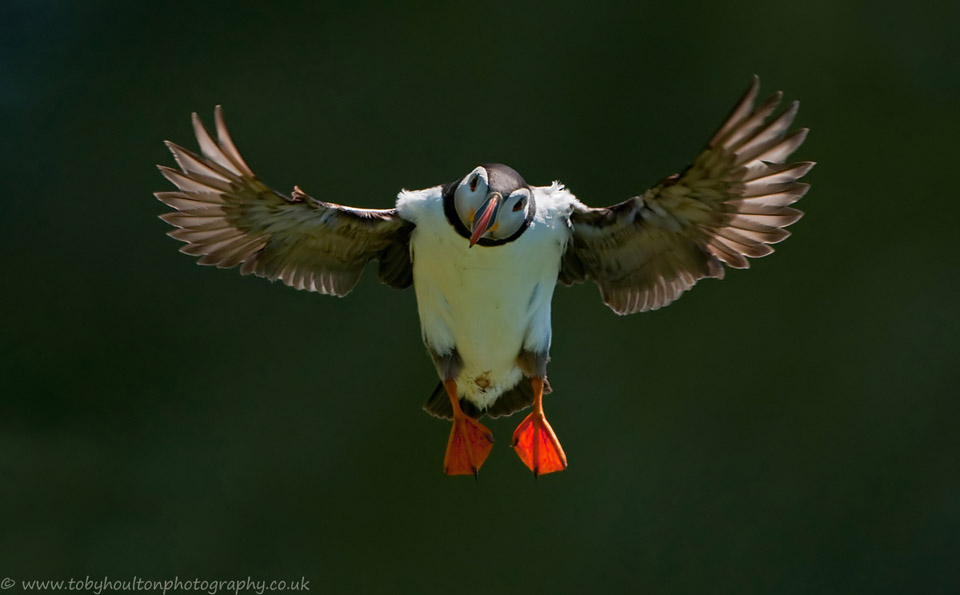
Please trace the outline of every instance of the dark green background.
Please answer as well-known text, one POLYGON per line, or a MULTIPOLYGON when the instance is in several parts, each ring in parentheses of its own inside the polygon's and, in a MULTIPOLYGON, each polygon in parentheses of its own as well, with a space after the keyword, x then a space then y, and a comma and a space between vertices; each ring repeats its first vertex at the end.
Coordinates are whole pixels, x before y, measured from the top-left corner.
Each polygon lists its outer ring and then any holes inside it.
POLYGON ((3 294, 0 364, 0 575, 15 578, 308 578, 313 592, 365 592, 928 593, 949 592, 960 585, 960 479, 958 475, 957 150, 960 108, 956 2, 927 7, 869 2, 584 3, 420 5, 32 2, 5 2, 0 14, 3 195, 0 205, 3 294), (797 123, 813 130, 796 158, 818 161, 794 236, 751 269, 704 283, 666 310, 620 319, 602 305, 593 285, 556 291, 549 416, 569 455, 569 470, 534 481, 507 445, 518 416, 489 423, 499 440, 478 481, 440 473, 448 426, 419 409, 437 379, 420 341, 414 295, 378 285, 370 271, 353 294, 341 301, 194 264, 168 236, 152 191, 170 189, 153 164, 174 164, 160 141, 168 138, 193 148, 189 114, 223 104, 236 142, 261 179, 286 192, 296 183, 315 196, 352 205, 389 207, 399 189, 447 183, 487 160, 509 163, 536 185, 559 178, 589 205, 610 204, 632 195, 685 166, 720 123, 753 74, 802 103, 797 123))

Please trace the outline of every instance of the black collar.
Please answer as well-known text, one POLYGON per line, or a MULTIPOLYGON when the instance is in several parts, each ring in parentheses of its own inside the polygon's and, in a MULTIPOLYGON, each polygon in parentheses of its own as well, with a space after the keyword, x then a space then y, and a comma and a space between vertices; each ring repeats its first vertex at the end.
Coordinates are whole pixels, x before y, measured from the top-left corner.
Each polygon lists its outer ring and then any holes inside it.
MULTIPOLYGON (((444 185, 442 198, 444 211, 446 218, 459 235, 468 240, 471 236, 471 232, 462 222, 456 211, 454 199, 455 192, 460 183, 460 180, 444 185)), ((500 239, 480 238, 476 245, 487 247, 500 246, 512 242, 521 236, 524 231, 528 228, 536 213, 536 203, 533 196, 533 190, 530 188, 530 196, 529 205, 525 219, 517 231, 507 238, 500 239)))

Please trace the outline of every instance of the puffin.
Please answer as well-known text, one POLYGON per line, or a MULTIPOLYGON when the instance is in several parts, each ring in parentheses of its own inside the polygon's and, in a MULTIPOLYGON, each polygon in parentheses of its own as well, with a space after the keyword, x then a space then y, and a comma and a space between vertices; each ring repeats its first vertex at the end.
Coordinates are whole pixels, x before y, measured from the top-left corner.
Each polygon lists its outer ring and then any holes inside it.
POLYGON ((167 141, 179 169, 159 165, 160 173, 177 188, 154 195, 173 210, 159 216, 175 228, 168 235, 185 243, 179 251, 199 258, 198 263, 255 275, 301 290, 343 297, 354 288, 369 262, 376 261, 377 278, 391 288, 414 288, 424 343, 440 381, 423 406, 428 413, 452 422, 443 462, 446 475, 476 475, 493 448, 493 433, 479 421, 484 415, 495 418, 532 408, 512 434, 512 448, 535 477, 567 468, 567 456, 544 413, 543 396, 552 390, 546 374, 551 343, 551 303, 555 288, 590 281, 597 285, 603 303, 620 316, 666 307, 703 278, 723 279, 726 267, 743 270, 790 234, 785 228, 801 218, 802 212, 790 206, 805 195, 810 185, 799 181, 815 164, 810 161, 787 161, 807 136, 808 128, 790 129, 798 108, 796 100, 778 112, 783 93, 777 92, 758 104, 759 80, 756 76, 721 126, 687 168, 638 195, 607 207, 589 207, 558 181, 540 187, 529 184, 515 169, 500 163, 484 163, 452 182, 420 190, 400 190, 391 209, 366 209, 344 206, 313 197, 296 186, 290 194, 279 193, 260 181, 238 151, 226 127, 220 106, 215 107, 215 139, 194 112, 192 118, 199 154, 167 141))

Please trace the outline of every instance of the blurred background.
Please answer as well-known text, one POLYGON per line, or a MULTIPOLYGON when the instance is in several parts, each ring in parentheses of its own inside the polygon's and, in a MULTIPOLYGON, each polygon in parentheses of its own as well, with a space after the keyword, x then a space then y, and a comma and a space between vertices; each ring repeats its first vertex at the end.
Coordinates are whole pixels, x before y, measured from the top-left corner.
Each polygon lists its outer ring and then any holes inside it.
POLYGON ((958 287, 956 162, 960 99, 956 2, 929 8, 890 2, 579 3, 481 4, 62 2, 7 1, 0 10, 3 197, 0 201, 0 249, 4 255, 0 371, 0 575, 15 578, 307 578, 313 592, 359 592, 942 593, 960 587, 960 483, 957 427, 958 287), (794 236, 748 270, 703 283, 665 310, 622 318, 603 307, 593 284, 557 290, 547 414, 569 454, 570 469, 535 481, 508 446, 519 416, 489 422, 499 441, 478 480, 445 477, 440 470, 449 427, 420 410, 437 379, 421 342, 413 292, 380 286, 372 273, 343 301, 204 266, 179 253, 152 192, 171 189, 153 165, 173 165, 164 138, 195 148, 188 115, 222 104, 241 153, 265 182, 286 193, 296 184, 318 198, 366 207, 391 207, 397 192, 452 181, 486 160, 509 163, 535 185, 560 179, 589 205, 618 203, 686 166, 721 122, 756 72, 764 94, 780 89, 802 104, 796 124, 812 128, 796 159, 818 161, 794 236))

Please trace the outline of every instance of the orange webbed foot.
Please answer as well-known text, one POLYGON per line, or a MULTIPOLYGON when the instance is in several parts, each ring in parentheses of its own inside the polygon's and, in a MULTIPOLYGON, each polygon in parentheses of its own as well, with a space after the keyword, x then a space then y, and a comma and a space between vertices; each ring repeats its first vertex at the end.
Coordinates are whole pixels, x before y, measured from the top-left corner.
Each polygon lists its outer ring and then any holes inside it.
POLYGON ((472 475, 476 476, 478 471, 489 455, 493 446, 493 436, 491 431, 476 420, 464 414, 454 415, 454 421, 452 426, 444 459, 444 472, 448 475, 472 475))
POLYGON ((526 417, 513 433, 513 447, 524 464, 537 476, 566 469, 567 461, 564 451, 552 428, 541 411, 535 410, 526 417))

